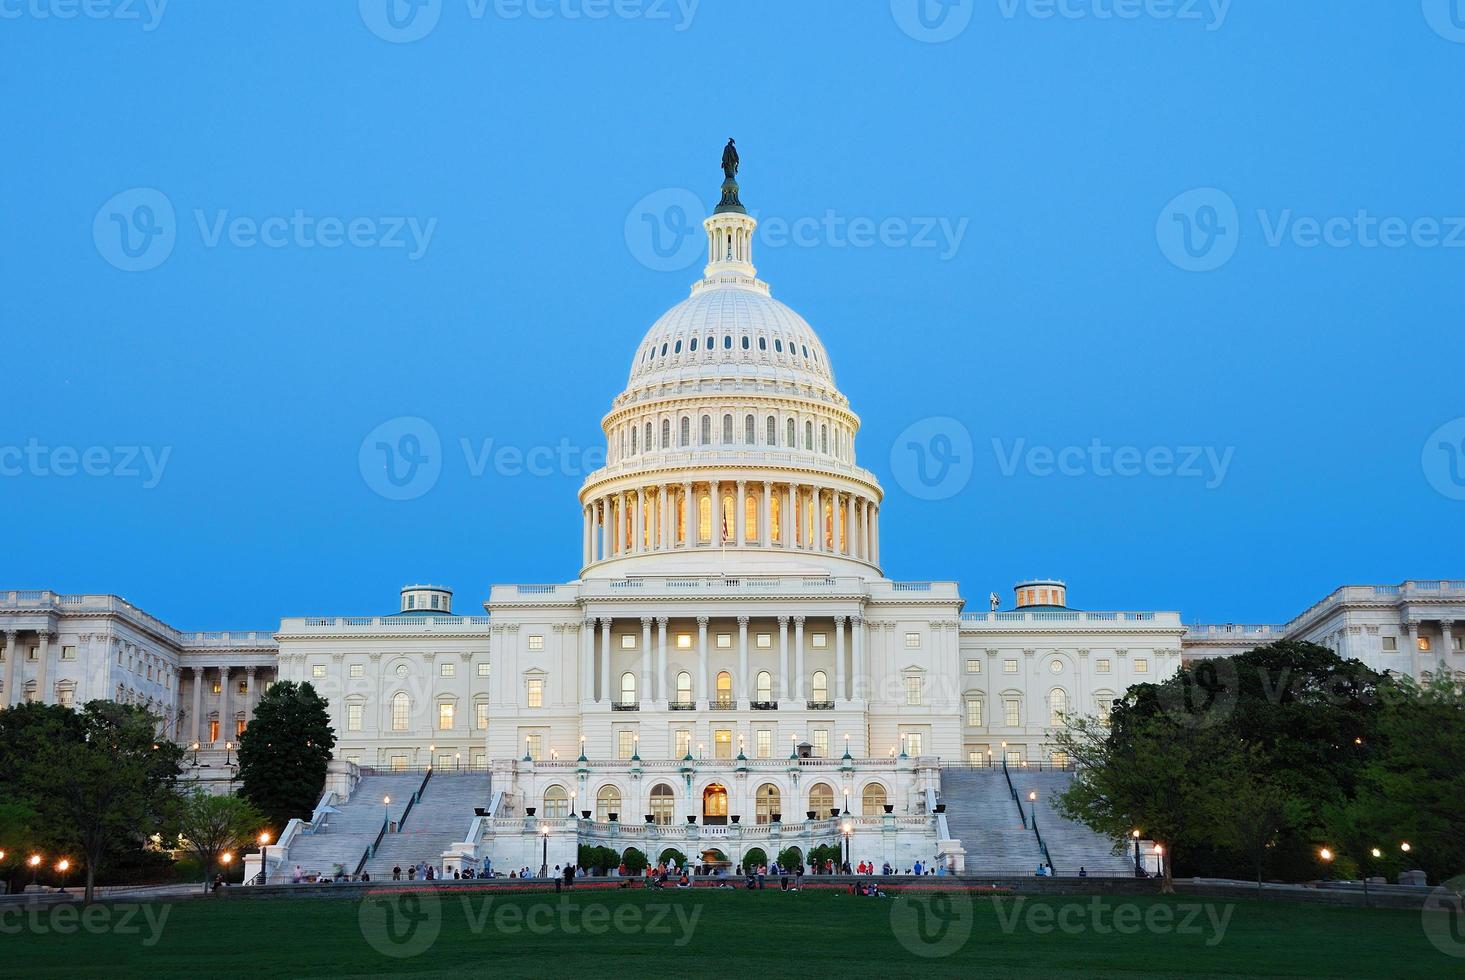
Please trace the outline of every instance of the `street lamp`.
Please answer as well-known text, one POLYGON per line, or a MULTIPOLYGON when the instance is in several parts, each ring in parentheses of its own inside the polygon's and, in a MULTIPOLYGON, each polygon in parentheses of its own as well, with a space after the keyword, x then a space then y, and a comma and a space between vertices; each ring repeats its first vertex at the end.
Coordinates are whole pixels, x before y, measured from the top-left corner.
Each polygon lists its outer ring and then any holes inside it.
POLYGON ((198 765, 198 752, 200 748, 200 744, 198 741, 194 741, 191 747, 193 754, 193 765, 196 769, 198 765))
POLYGON ((850 840, 852 833, 853 825, 851 820, 845 820, 842 826, 842 830, 844 841, 844 864, 847 869, 850 863, 850 840))
POLYGON ((455 755, 455 771, 461 771, 461 752, 457 752, 455 755))
POLYGON ((230 755, 235 744, 231 741, 226 741, 226 769, 231 763, 230 755))
POLYGON ((548 877, 547 858, 547 847, 550 830, 548 823, 543 823, 541 827, 542 842, 543 846, 542 853, 542 863, 540 877, 544 878, 548 877))
POLYGON ((1411 850, 1411 846, 1406 840, 1405 842, 1401 842, 1400 847, 1401 851, 1406 853, 1411 850))
POLYGON ((1138 829, 1131 830, 1131 836, 1134 842, 1134 857, 1135 877, 1143 877, 1140 854, 1140 838, 1141 834, 1138 829))
POLYGON ((384 830, 389 826, 390 820, 389 807, 391 800, 391 796, 387 795, 383 797, 384 815, 384 830))
POLYGON ((32 869, 33 875, 31 886, 35 887, 37 883, 38 870, 42 862, 42 857, 38 854, 34 854, 28 859, 28 863, 32 869))
POLYGON ((1156 843, 1154 848, 1157 859, 1157 873, 1163 878, 1164 872, 1164 849, 1162 845, 1156 843))
POLYGON ((57 863, 56 870, 60 877, 61 883, 60 892, 65 894, 66 888, 67 872, 69 871, 70 863, 68 859, 62 859, 57 863))
POLYGON ((268 845, 271 839, 271 835, 268 831, 264 831, 259 834, 258 838, 261 848, 261 858, 260 879, 262 884, 267 884, 267 857, 268 845))

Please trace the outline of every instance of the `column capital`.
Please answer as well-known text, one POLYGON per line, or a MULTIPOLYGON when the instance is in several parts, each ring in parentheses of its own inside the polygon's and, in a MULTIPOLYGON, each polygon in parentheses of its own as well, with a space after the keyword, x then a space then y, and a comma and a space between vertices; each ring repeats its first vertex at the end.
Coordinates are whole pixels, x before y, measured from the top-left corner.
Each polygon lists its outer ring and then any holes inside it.
POLYGON ((705 629, 708 625, 710 621, 710 617, 705 615, 696 616, 696 621, 700 629, 705 629))
POLYGON ((805 624, 806 617, 801 615, 793 617, 794 622, 796 626, 801 628, 805 624))
POLYGON ((850 621, 851 625, 857 628, 863 625, 865 620, 860 616, 856 615, 850 617, 850 621))
POLYGON ((845 624, 848 617, 841 615, 837 615, 832 618, 836 628, 842 628, 845 624))
POLYGON ((201 679, 206 668, 201 666, 191 666, 190 669, 191 669, 196 680, 201 679))
POLYGON ((776 617, 780 628, 786 628, 790 621, 790 617, 786 615, 776 617))
POLYGON ((654 623, 654 617, 648 616, 641 616, 639 621, 643 629, 649 629, 654 623))
POLYGON ((741 615, 735 618, 740 629, 744 629, 749 625, 750 617, 746 615, 741 615))
POLYGON ((669 623, 669 617, 665 616, 660 616, 655 618, 657 625, 661 628, 667 627, 669 623))

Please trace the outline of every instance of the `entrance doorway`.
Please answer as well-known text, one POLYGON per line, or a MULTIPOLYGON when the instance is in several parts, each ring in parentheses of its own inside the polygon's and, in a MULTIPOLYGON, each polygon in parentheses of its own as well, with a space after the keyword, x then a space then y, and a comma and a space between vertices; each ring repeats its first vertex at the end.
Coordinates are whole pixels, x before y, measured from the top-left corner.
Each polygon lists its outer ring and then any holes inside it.
POLYGON ((727 792, 724 786, 719 783, 712 783, 703 792, 702 804, 704 825, 726 825, 728 813, 727 792))

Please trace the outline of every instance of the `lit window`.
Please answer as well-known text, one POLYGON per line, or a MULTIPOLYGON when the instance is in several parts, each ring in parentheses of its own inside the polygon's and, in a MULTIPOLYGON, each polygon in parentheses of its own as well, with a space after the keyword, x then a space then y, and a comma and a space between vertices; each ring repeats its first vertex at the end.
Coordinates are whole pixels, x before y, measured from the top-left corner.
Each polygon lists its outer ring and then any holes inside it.
POLYGON ((358 703, 347 704, 347 731, 362 731, 362 725, 364 706, 358 703))
POLYGON ((489 716, 489 705, 485 702, 477 702, 475 705, 475 727, 479 730, 486 730, 488 726, 489 716))
POLYGON ((722 707, 732 706, 733 701, 731 679, 730 673, 723 671, 718 673, 715 683, 716 687, 716 703, 722 707))
POLYGON ((982 667, 980 659, 968 659, 966 662, 966 673, 981 673, 982 667))
POLYGON ((811 700, 821 702, 828 701, 827 675, 823 670, 815 671, 812 678, 812 696, 811 700))
POLYGON ((903 751, 909 756, 915 757, 920 755, 922 750, 922 733, 918 732, 904 732, 902 736, 903 751))
POLYGON ((1144 674, 1149 672, 1149 660, 1146 658, 1135 658, 1133 662, 1134 664, 1134 672, 1137 674, 1144 674))
POLYGON ((219 739, 220 729, 220 722, 216 719, 209 720, 209 743, 217 743, 219 739))
POLYGON ((984 724, 983 719, 983 705, 981 700, 973 698, 966 701, 966 724, 969 726, 981 726, 984 724))
POLYGON ((773 814, 779 814, 781 819, 781 795, 777 787, 772 784, 762 784, 755 794, 755 822, 761 825, 771 823, 773 814))
POLYGON ((533 708, 539 708, 543 706, 543 690, 544 682, 542 678, 532 677, 527 679, 527 688, 526 692, 527 700, 527 706, 533 708))
POLYGON ((323 665, 314 665, 312 668, 312 677, 317 679, 326 677, 326 667, 323 665))
POLYGON ((918 649, 921 645, 921 634, 918 632, 906 632, 904 640, 904 644, 907 649, 918 649))
POLYGON ((445 662, 439 665, 439 671, 440 677, 447 678, 455 677, 455 664, 445 662))
POLYGON ((922 688, 922 678, 916 675, 912 675, 905 678, 906 706, 918 706, 922 704, 923 693, 922 688))
POLYGON ((830 732, 826 729, 815 729, 812 733, 812 753, 815 758, 827 758, 829 750, 829 738, 830 732))
POLYGON ((349 668, 349 676, 352 678, 360 678, 364 677, 364 665, 360 664, 351 664, 349 668))
POLYGON ((404 692, 400 692, 393 697, 391 705, 392 731, 407 731, 409 727, 410 715, 410 697, 404 692))
POLYGON ((1061 689, 1054 688, 1049 695, 1049 726, 1060 726, 1064 724, 1064 720, 1068 710, 1068 701, 1066 693, 1061 689))
POLYGON ((537 634, 531 634, 528 638, 528 650, 532 652, 542 651, 544 647, 544 639, 543 635, 537 634))
POLYGON ((543 800, 544 815, 549 818, 564 817, 568 815, 569 801, 565 790, 562 786, 556 785, 546 789, 543 800))
POLYGON ((1425 636, 1419 636, 1417 639, 1417 649, 1422 652, 1431 650, 1431 642, 1429 637, 1425 636))
POLYGON ((1003 661, 1003 673, 1008 674, 1014 674, 1018 673, 1018 661, 1015 659, 1007 659, 1003 661))
POLYGON ((766 729, 761 729, 756 732, 755 739, 755 758, 766 759, 771 757, 772 751, 773 731, 766 729))
POLYGON ((1111 673, 1111 661, 1107 658, 1099 658, 1096 662, 1096 673, 1111 673))
POLYGON ((526 753, 533 760, 537 761, 541 759, 543 754, 543 739, 544 737, 542 733, 533 733, 526 736, 526 753))
POLYGON ((756 682, 757 696, 757 700, 764 702, 768 702, 772 701, 772 688, 771 673, 767 671, 760 671, 757 675, 756 682))
POLYGON ((692 638, 691 634, 685 633, 680 633, 676 635, 675 644, 677 649, 685 650, 692 648, 692 638))
POLYGON ((827 647, 827 634, 821 632, 819 633, 812 633, 810 639, 810 644, 813 649, 821 649, 827 647))
POLYGON ((636 745, 635 733, 630 730, 620 730, 617 734, 617 744, 618 758, 624 760, 630 760, 635 753, 636 745))
POLYGON ((724 729, 714 731, 714 759, 732 759, 732 731, 724 729))
POLYGON ((675 731, 675 754, 677 758, 683 758, 689 754, 691 745, 691 731, 686 729, 680 729, 675 731))
POLYGON ((636 638, 635 634, 623 634, 620 638, 620 648, 626 650, 635 649, 636 645, 636 638))
POLYGON ((455 705, 450 702, 443 702, 439 704, 439 713, 438 726, 439 730, 448 731, 452 730, 454 726, 455 705))
POLYGON ((486 678, 490 676, 490 664, 486 662, 477 663, 477 676, 481 678, 486 678))
POLYGON ((1101 725, 1109 726, 1112 708, 1112 699, 1108 698, 1099 698, 1097 703, 1098 705, 1098 719, 1101 725))

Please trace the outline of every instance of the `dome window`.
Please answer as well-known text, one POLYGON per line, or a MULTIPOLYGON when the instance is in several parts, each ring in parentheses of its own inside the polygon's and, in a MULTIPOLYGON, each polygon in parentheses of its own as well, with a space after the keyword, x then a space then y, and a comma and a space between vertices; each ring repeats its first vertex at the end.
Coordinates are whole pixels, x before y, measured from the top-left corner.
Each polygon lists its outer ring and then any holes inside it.
POLYGON ((673 353, 677 354, 681 354, 682 343, 679 339, 675 344, 673 349, 673 353))
POLYGON ((809 358, 809 352, 807 346, 803 344, 802 349, 802 353, 805 358, 809 358))
POLYGON ((747 335, 743 335, 741 339, 741 345, 743 350, 750 350, 750 339, 747 335))
POLYGON ((760 337, 758 341, 759 351, 767 351, 767 341, 765 337, 760 337))
POLYGON ((690 341, 690 346, 689 348, 690 352, 696 352, 698 345, 698 338, 692 337, 690 341))
POLYGON ((705 350, 712 351, 715 347, 715 339, 713 335, 708 335, 706 341, 705 350))
POLYGON ((665 357, 668 351, 668 346, 666 343, 662 343, 660 351, 660 356, 665 357))
POLYGON ((731 335, 725 335, 723 345, 724 349, 728 350, 732 349, 732 339, 731 335))
POLYGON ((776 338, 774 342, 775 351, 779 353, 783 353, 783 347, 781 339, 776 338))

